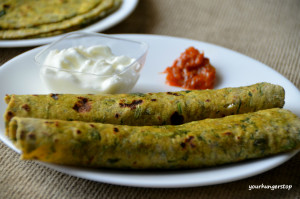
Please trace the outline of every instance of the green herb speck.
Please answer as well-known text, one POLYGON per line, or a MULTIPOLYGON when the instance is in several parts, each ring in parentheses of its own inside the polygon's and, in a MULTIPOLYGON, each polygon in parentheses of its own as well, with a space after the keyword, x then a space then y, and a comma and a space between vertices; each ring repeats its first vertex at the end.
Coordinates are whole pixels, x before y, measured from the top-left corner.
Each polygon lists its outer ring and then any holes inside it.
POLYGON ((189 157, 187 153, 182 157, 182 160, 187 161, 189 157))
POLYGON ((178 112, 181 116, 182 114, 182 110, 181 103, 178 103, 177 106, 178 112))
POLYGON ((0 17, 4 16, 6 13, 6 11, 5 10, 1 10, 0 13, 0 17))
POLYGON ((175 138, 177 135, 182 136, 180 135, 185 135, 190 131, 188 130, 179 130, 181 129, 174 131, 174 132, 171 136, 171 138, 175 138))
POLYGON ((101 136, 97 130, 93 129, 90 133, 91 138, 94 140, 101 140, 101 136))
POLYGON ((242 103, 240 99, 239 98, 238 107, 236 113, 238 114, 242 103))
POLYGON ((138 119, 142 114, 142 110, 140 106, 138 106, 135 111, 134 116, 135 119, 138 119))
POLYGON ((202 141, 206 143, 206 140, 200 135, 198 135, 197 138, 199 141, 202 141))
POLYGON ((142 97, 146 96, 145 95, 144 93, 130 93, 130 95, 142 97))

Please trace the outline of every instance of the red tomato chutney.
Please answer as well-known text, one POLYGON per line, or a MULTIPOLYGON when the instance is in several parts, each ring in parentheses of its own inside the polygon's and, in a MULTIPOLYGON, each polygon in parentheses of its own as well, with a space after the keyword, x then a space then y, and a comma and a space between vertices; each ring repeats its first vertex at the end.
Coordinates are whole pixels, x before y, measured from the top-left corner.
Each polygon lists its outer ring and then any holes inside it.
POLYGON ((171 86, 176 86, 191 90, 206 89, 213 89, 216 75, 216 71, 214 67, 210 63, 208 58, 204 57, 204 52, 200 52, 193 47, 188 47, 180 56, 180 57, 175 60, 172 66, 166 68, 164 72, 167 74, 166 79, 166 83, 171 86))

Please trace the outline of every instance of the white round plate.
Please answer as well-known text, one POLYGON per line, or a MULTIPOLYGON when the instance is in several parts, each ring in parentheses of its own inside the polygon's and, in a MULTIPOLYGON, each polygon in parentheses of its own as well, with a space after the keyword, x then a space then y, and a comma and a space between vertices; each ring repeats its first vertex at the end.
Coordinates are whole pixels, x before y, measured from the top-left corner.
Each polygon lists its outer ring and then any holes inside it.
MULTIPOLYGON (((216 88, 245 86, 263 81, 281 85, 285 88, 286 94, 286 103, 284 108, 289 109, 300 117, 300 92, 292 83, 277 72, 265 65, 259 62, 241 54, 225 48, 203 42, 179 38, 163 36, 143 35, 115 35, 115 36, 139 41, 143 41, 149 44, 149 51, 145 66, 142 70, 140 79, 132 92, 149 92, 172 91, 180 90, 180 88, 167 86, 165 83, 165 75, 160 73, 168 66, 172 65, 173 61, 188 47, 193 46, 200 50, 204 51, 206 56, 211 60, 212 65, 216 68, 218 75, 218 80, 216 84, 216 88)), ((46 166, 67 174, 91 180, 108 183, 122 185, 142 187, 188 187, 210 185, 234 181, 256 175, 276 167, 290 159, 297 152, 290 152, 266 158, 221 166, 202 169, 167 171, 129 171, 102 169, 92 169, 61 166, 43 163, 46 166)), ((3 65, 0 69, 0 98, 2 99, 7 94, 47 94, 47 90, 40 81, 38 68, 34 62, 34 55, 44 47, 39 47, 16 57, 3 65)), ((0 123, 0 137, 2 141, 10 147, 18 152, 4 134, 4 123, 2 119, 0 123)), ((1 99, 0 104, 0 115, 3 115, 7 105, 1 99)))
MULTIPOLYGON (((102 19, 82 29, 80 29, 80 31, 93 32, 98 32, 103 31, 119 23, 130 15, 136 7, 138 3, 138 0, 123 0, 123 2, 121 6, 118 10, 114 12, 102 19)), ((10 40, 0 40, 0 47, 19 47, 36 46, 50 43, 56 40, 57 40, 63 36, 63 33, 62 35, 52 36, 53 37, 37 38, 30 39, 10 40)))

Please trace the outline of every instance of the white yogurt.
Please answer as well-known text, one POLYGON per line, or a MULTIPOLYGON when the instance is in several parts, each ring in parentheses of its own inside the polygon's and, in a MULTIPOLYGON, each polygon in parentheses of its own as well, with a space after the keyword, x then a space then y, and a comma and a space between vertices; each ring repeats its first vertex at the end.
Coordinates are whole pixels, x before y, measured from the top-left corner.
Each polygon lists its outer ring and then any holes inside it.
POLYGON ((98 45, 97 46, 85 47, 81 46, 60 50, 54 50, 50 51, 45 60, 41 69, 40 74, 43 81, 50 90, 51 92, 60 93, 89 94, 96 93, 124 93, 129 91, 135 84, 140 74, 134 70, 138 67, 138 63, 128 68, 128 66, 134 63, 135 59, 125 56, 116 56, 113 54, 108 46, 98 45))

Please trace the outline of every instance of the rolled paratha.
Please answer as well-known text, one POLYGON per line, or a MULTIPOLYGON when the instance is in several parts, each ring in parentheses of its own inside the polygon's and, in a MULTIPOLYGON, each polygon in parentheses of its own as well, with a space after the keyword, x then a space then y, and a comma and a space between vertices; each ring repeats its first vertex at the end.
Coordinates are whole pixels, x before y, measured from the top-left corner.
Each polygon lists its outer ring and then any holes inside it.
POLYGON ((8 135, 13 142, 22 152, 22 159, 32 159, 59 164, 79 166, 130 169, 164 169, 197 168, 208 166, 212 166, 241 161, 248 159, 259 158, 300 148, 300 119, 288 110, 275 108, 244 114, 234 115, 216 119, 208 119, 187 123, 182 125, 148 126, 132 126, 82 122, 76 121, 48 120, 32 118, 13 117, 9 125, 8 135))
POLYGON ((8 105, 4 117, 6 127, 13 116, 24 117, 51 119, 55 119, 71 121, 82 121, 139 126, 148 125, 176 125, 207 118, 217 118, 229 115, 245 113, 265 109, 279 107, 283 107, 285 94, 284 90, 281 86, 268 83, 260 83, 249 86, 211 90, 197 90, 173 92, 148 93, 144 94, 138 93, 106 95, 89 95, 61 94, 37 95, 6 95, 5 100, 8 105))

